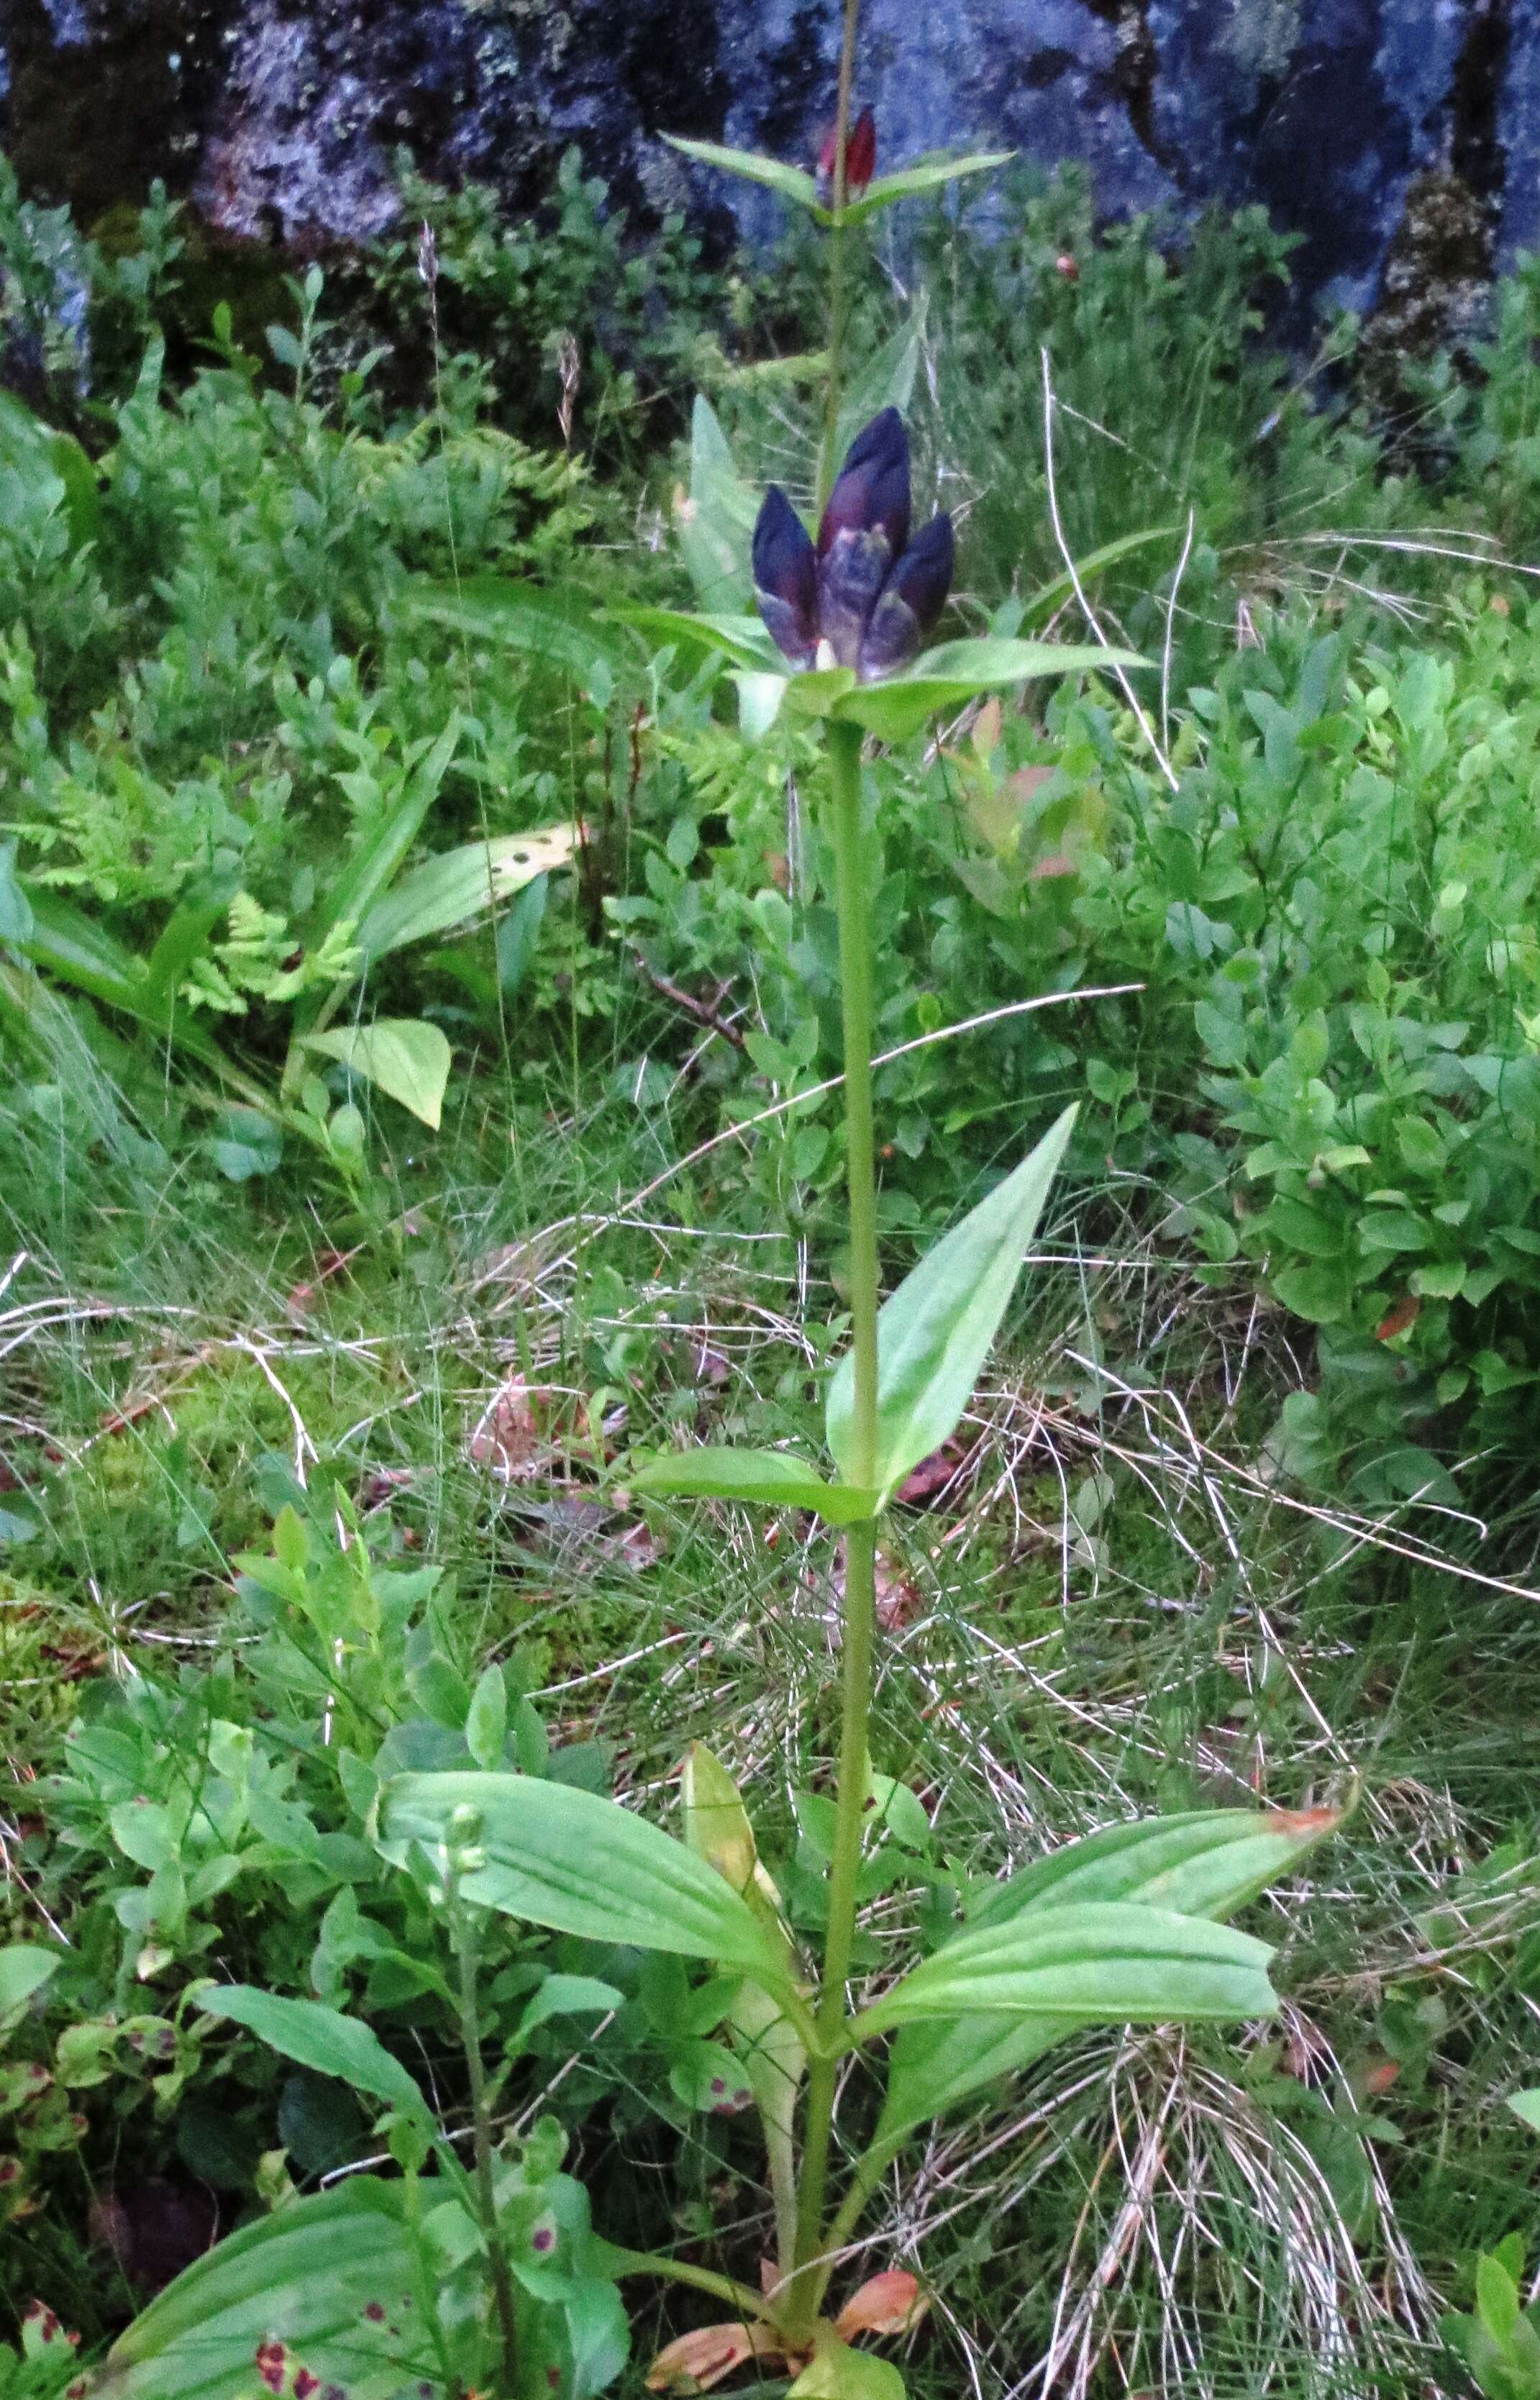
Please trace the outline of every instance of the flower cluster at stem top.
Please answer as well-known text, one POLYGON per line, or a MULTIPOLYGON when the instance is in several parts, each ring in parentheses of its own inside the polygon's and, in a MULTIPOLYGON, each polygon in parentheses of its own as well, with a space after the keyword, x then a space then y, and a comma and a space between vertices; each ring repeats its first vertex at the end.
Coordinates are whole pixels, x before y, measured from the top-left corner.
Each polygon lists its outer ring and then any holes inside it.
POLYGON ((940 512, 910 540, 910 466, 906 433, 899 411, 890 406, 870 421, 852 444, 829 498, 814 544, 783 489, 769 487, 756 524, 752 557, 756 595, 762 619, 779 648, 797 668, 852 667, 863 683, 872 681, 907 664, 941 615, 953 579, 954 545, 950 516, 940 512))

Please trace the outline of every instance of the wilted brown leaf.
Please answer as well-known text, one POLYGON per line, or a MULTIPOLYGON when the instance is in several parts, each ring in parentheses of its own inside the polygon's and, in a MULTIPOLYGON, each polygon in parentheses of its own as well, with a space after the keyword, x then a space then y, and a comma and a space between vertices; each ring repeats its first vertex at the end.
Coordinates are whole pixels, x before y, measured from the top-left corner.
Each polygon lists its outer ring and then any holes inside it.
POLYGON ((923 1506, 937 1496, 952 1481, 965 1454, 963 1448, 954 1438, 921 1460, 904 1480, 894 1495, 896 1502, 914 1507, 923 1506))
POLYGON ((554 1452, 550 1434, 554 1404, 562 1398, 542 1387, 529 1385, 521 1371, 509 1376, 484 1411, 469 1439, 470 1459, 508 1481, 526 1480, 549 1466, 554 1452))
POLYGON ((645 2381, 648 2392, 683 2395, 707 2392, 737 2368, 754 2359, 769 2363, 784 2356, 780 2342, 770 2328, 738 2324, 718 2325, 696 2329, 669 2343, 654 2361, 645 2381))
POLYGON ((836 2321, 836 2332, 847 2342, 862 2332, 885 2337, 898 2337, 914 2327, 930 2305, 914 2276, 904 2270, 889 2270, 869 2280, 846 2303, 836 2321))

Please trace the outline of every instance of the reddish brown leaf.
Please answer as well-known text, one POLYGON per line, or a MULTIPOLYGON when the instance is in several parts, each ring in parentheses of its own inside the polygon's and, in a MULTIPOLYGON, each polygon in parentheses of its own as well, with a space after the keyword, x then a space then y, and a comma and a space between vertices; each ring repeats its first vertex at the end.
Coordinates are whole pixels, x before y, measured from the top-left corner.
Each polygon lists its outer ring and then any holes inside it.
POLYGON ((683 2395, 706 2392, 750 2360, 773 2361, 784 2354, 771 2329, 737 2323, 699 2328, 668 2344, 654 2361, 645 2381, 648 2392, 683 2395))
POLYGON ((1376 1338, 1383 1342, 1391 1341, 1410 1329, 1415 1322, 1420 1313, 1421 1303, 1420 1298, 1410 1293, 1404 1295, 1393 1304, 1376 1329, 1376 1338))
POLYGON ((847 2342, 862 2332, 883 2337, 898 2337, 914 2327, 930 2305, 914 2276, 904 2270, 889 2270, 869 2280, 846 2302, 836 2322, 836 2332, 847 2342))
POLYGON ((468 1447, 471 1460, 509 1481, 526 1480, 548 1467, 554 1452, 550 1436, 552 1420, 564 1396, 528 1385, 523 1373, 514 1372, 504 1383, 482 1414, 471 1434, 468 1447))
POLYGON ((899 1503, 909 1506, 923 1506, 937 1496, 953 1480, 963 1456, 962 1448, 954 1439, 921 1460, 902 1481, 894 1496, 899 1503))

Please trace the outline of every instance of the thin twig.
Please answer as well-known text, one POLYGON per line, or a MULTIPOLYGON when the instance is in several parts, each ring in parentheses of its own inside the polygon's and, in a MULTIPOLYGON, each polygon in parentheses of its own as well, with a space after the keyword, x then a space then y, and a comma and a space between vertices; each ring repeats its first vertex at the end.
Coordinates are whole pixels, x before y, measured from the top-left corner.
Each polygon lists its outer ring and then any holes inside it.
POLYGON ((640 948, 634 947, 631 953, 639 971, 654 990, 696 1021, 740 1051, 744 1049, 744 1038, 730 1022, 723 1020, 717 1012, 731 988, 730 979, 720 983, 714 1002, 709 1002, 697 998, 656 973, 649 965, 640 948))

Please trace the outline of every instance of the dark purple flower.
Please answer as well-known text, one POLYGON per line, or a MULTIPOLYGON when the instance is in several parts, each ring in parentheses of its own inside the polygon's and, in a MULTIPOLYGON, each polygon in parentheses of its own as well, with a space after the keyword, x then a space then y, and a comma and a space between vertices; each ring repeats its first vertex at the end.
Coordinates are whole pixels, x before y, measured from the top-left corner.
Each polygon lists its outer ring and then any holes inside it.
POLYGON ((889 407, 870 422, 852 443, 825 511, 814 548, 783 491, 770 486, 759 513, 753 547, 754 580, 762 618, 778 646, 799 669, 817 663, 854 668, 864 682, 892 672, 911 659, 939 617, 950 586, 954 556, 950 519, 938 515, 910 545, 910 477, 907 438, 898 410, 889 407))
POLYGON ((819 638, 818 567, 812 542, 782 488, 770 485, 756 519, 752 550, 752 567, 756 594, 761 616, 777 645, 798 668, 812 666, 819 638))
POLYGON ((821 521, 816 545, 821 563, 826 560, 843 533, 880 531, 896 558, 906 543, 910 520, 910 465, 906 431, 897 408, 889 406, 871 420, 857 436, 848 451, 821 521))
POLYGON ((909 661, 939 619, 952 582, 955 550, 951 519, 946 512, 937 515, 916 536, 893 570, 875 605, 861 644, 858 665, 863 680, 880 676, 909 661))

